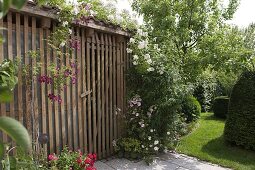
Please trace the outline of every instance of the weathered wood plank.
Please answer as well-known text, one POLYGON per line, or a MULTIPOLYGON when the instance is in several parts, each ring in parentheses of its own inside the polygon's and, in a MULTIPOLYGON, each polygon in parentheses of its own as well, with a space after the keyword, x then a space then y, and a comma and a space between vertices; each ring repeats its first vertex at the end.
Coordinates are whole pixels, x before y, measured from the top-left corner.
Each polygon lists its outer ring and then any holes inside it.
POLYGON ((105 92, 106 94, 105 87, 105 49, 104 34, 101 33, 100 35, 100 39, 101 55, 101 90, 101 108, 102 110, 101 115, 101 119, 102 139, 101 145, 102 151, 102 157, 105 157, 106 155, 106 151, 105 147, 106 143, 105 134, 105 92))
POLYGON ((119 42, 116 42, 117 56, 116 56, 117 72, 116 70, 117 74, 117 80, 116 78, 117 82, 117 104, 116 102, 117 106, 116 111, 117 116, 116 120, 117 118, 117 138, 121 137, 119 135, 120 126, 119 117, 119 111, 121 108, 121 51, 120 49, 121 47, 119 42))
MULTIPOLYGON (((60 94, 62 101, 60 105, 61 124, 61 141, 62 147, 65 147, 67 144, 67 139, 68 137, 66 135, 66 128, 67 130, 66 121, 66 100, 65 95, 66 91, 66 87, 63 87, 61 90, 61 94, 60 94)), ((65 57, 65 50, 64 48, 66 47, 62 47, 61 50, 61 56, 58 57, 60 57, 60 61, 61 65, 59 65, 63 68, 66 64, 66 61, 64 57, 65 57)), ((66 81, 63 83, 67 83, 66 81)))
MULTIPOLYGON (((67 122, 68 128, 67 126, 68 132, 68 147, 71 149, 73 149, 73 141, 72 124, 72 116, 71 99, 71 83, 69 80, 67 83, 67 87, 66 91, 67 95, 66 94, 67 100, 66 98, 67 102, 67 112, 66 110, 67 118, 67 122)), ((72 53, 70 48, 66 47, 66 66, 70 66, 71 53, 72 53)))
MULTIPOLYGON (((54 101, 56 102, 53 102, 54 112, 54 121, 55 119, 54 123, 55 127, 54 125, 55 137, 55 147, 56 153, 60 153, 60 146, 59 148, 60 142, 60 125, 59 120, 60 122, 59 116, 59 112, 58 107, 59 109, 59 105, 58 101, 54 101)), ((57 53, 56 54, 56 50, 53 49, 53 62, 55 63, 56 67, 59 67, 59 62, 58 57, 59 57, 57 53)), ((54 95, 58 95, 59 93, 59 89, 53 89, 53 91, 54 95)), ((53 26, 53 33, 57 28, 56 29, 56 24, 54 21, 53 26)))
MULTIPOLYGON (((83 70, 82 65, 82 61, 81 50, 84 50, 82 49, 77 49, 77 61, 78 75, 77 79, 78 89, 78 123, 79 121, 78 125, 79 143, 79 147, 83 152, 84 150, 84 146, 83 139, 84 141, 83 130, 84 130, 83 126, 84 114, 82 112, 82 100, 81 96, 82 90, 82 72, 83 70)), ((78 26, 76 30, 77 32, 77 37, 78 41, 82 44, 83 42, 81 40, 80 29, 78 26)))
POLYGON ((108 35, 109 47, 109 83, 110 81, 109 86, 109 107, 110 119, 109 117, 110 121, 110 151, 112 155, 113 151, 113 147, 112 143, 114 138, 112 137, 114 137, 113 128, 114 130, 113 125, 113 116, 114 118, 113 113, 113 52, 112 39, 111 35, 108 35))
POLYGON ((113 37, 113 121, 114 129, 113 127, 114 131, 114 140, 117 140, 117 117, 116 113, 117 107, 116 99, 117 95, 116 92, 117 94, 116 86, 117 88, 116 84, 117 80, 116 79, 116 70, 117 72, 116 67, 117 67, 116 64, 117 54, 116 39, 117 38, 113 37))
MULTIPOLYGON (((76 95, 77 91, 76 86, 77 84, 76 83, 72 83, 72 97, 71 95, 72 101, 72 107, 73 123, 73 139, 74 149, 77 150, 78 148, 78 131, 77 127, 78 129, 77 122, 78 122, 77 117, 77 100, 76 95)), ((72 62, 76 63, 76 49, 73 49, 72 52, 72 62)), ((75 38, 74 31, 75 33, 75 29, 73 27, 72 30, 72 36, 71 36, 73 40, 75 38)), ((77 67, 76 65, 75 67, 77 67)))
MULTIPOLYGON (((54 148, 54 135, 53 131, 54 127, 53 122, 53 104, 50 99, 47 99, 48 105, 48 126, 49 142, 49 151, 52 152, 53 152, 54 148)), ((52 50, 50 46, 47 43, 47 66, 48 68, 51 64, 52 63, 51 58, 51 54, 52 50)), ((47 86, 48 95, 51 94, 52 94, 52 86, 47 86)), ((48 38, 50 35, 50 30, 46 30, 46 37, 48 38)), ((47 71, 47 75, 48 74, 51 72, 47 71)))
MULTIPOLYGON (((38 105, 38 101, 37 86, 38 88, 37 80, 33 78, 32 81, 32 103, 33 101, 32 120, 34 125, 33 126, 33 135, 32 133, 33 139, 37 139, 38 136, 37 135, 39 131, 39 120, 38 105)), ((34 51, 38 50, 36 48, 36 18, 34 17, 32 17, 32 50, 34 51)), ((36 65, 37 60, 36 58, 32 58, 32 66, 35 67, 36 65)))
MULTIPOLYGON (((85 44, 86 46, 85 37, 85 29, 81 29, 81 63, 81 67, 80 71, 82 80, 81 88, 83 92, 86 92, 87 88, 86 77, 86 51, 85 44)), ((87 100, 87 96, 82 99, 82 114, 83 118, 82 122, 83 126, 83 136, 84 152, 87 153, 88 151, 88 145, 87 138, 88 140, 87 127, 88 122, 87 117, 87 110, 86 104, 87 100)), ((88 48, 87 50, 89 50, 88 48)))
MULTIPOLYGON (((32 134, 32 130, 31 113, 31 106, 30 104, 31 100, 30 96, 31 92, 29 88, 31 84, 32 83, 28 81, 26 77, 25 82, 26 80, 26 87, 25 91, 26 95, 26 110, 25 114, 26 118, 26 127, 28 130, 29 134, 32 134)), ((24 17, 24 43, 25 59, 25 65, 27 65, 31 64, 30 61, 30 56, 27 54, 29 50, 28 43, 28 17, 26 14, 24 17)), ((29 78, 31 75, 29 72, 28 74, 29 78)))
MULTIPOLYGON (((22 97, 23 99, 22 79, 22 65, 19 66, 18 78, 19 82, 18 83, 18 117, 20 122, 23 123, 23 102, 22 97)), ((21 36, 20 19, 20 14, 18 13, 16 13, 16 44, 17 56, 21 58, 21 38, 20 40, 21 36)))
POLYGON ((93 151, 94 153, 98 153, 97 150, 97 135, 98 131, 97 126, 97 112, 96 107, 98 103, 95 102, 97 102, 96 97, 96 73, 95 75, 96 70, 95 59, 96 59, 95 52, 95 37, 93 34, 92 41, 92 53, 91 57, 92 63, 91 61, 92 82, 92 91, 93 95, 92 98, 92 102, 93 106, 92 107, 93 127, 93 151))
MULTIPOLYGON (((90 58, 93 57, 92 52, 92 46, 94 46, 94 44, 92 44, 91 38, 87 37, 86 40, 86 68, 87 80, 86 78, 87 86, 87 91, 91 91, 91 63, 90 58)), ((88 128, 88 150, 91 154, 93 148, 93 144, 92 127, 92 122, 91 105, 91 92, 87 97, 87 105, 88 121, 87 120, 88 128)), ((92 90, 94 90, 93 88, 92 90)), ((93 75, 92 76, 93 78, 93 75)))
MULTIPOLYGON (((11 33, 13 33, 12 24, 12 14, 10 11, 7 15, 7 24, 8 34, 7 32, 8 36, 8 59, 12 60, 14 59, 13 54, 12 39, 13 34, 11 33)), ((9 116, 13 118, 15 118, 14 104, 14 100, 10 102, 10 111, 9 116)), ((14 94, 13 93, 13 98, 15 98, 14 94)))
POLYGON ((100 47, 100 43, 99 36, 100 35, 96 34, 97 58, 97 91, 97 124, 97 132, 98 144, 97 142, 98 153, 97 151, 99 159, 103 158, 102 157, 102 150, 101 145, 102 147, 102 140, 101 142, 102 137, 101 135, 102 127, 102 123, 101 125, 102 119, 101 96, 101 64, 100 47))
POLYGON ((106 132, 105 130, 105 135, 106 137, 104 141, 106 141, 106 155, 104 154, 103 156, 109 156, 110 152, 110 136, 109 129, 110 131, 109 120, 109 107, 110 109, 109 102, 109 52, 108 35, 106 34, 104 34, 105 46, 105 70, 104 74, 105 72, 104 78, 105 76, 105 116, 106 114, 105 122, 106 120, 105 127, 104 125, 106 132))
MULTIPOLYGON (((42 121, 42 132, 43 134, 47 134, 47 120, 46 109, 47 111, 46 104, 47 100, 46 96, 47 92, 46 90, 46 86, 45 84, 41 84, 41 91, 42 97, 41 101, 42 121)), ((44 52, 45 48, 45 42, 44 31, 41 27, 39 32, 40 44, 40 61, 42 64, 41 71, 40 69, 41 75, 45 75, 46 61, 44 52)), ((45 153, 47 153, 47 148, 45 144, 43 147, 45 153)))

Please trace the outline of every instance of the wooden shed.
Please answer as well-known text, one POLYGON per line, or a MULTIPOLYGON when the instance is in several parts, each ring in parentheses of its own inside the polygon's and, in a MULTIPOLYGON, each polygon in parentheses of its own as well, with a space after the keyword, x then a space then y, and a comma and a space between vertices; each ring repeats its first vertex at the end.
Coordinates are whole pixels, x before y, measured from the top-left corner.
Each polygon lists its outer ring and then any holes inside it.
MULTIPOLYGON (((73 36, 77 36, 81 43, 81 49, 71 52, 69 56, 62 56, 62 60, 58 60, 54 51, 46 44, 47 38, 56 27, 57 22, 53 8, 39 7, 32 3, 28 3, 21 11, 11 10, 4 19, 0 20, 0 27, 6 28, 1 31, 6 41, 0 45, 0 62, 7 58, 13 60, 17 56, 21 57, 23 63, 33 66, 34 62, 27 56, 27 52, 31 50, 38 50, 40 54, 40 61, 42 65, 40 72, 42 75, 47 73, 46 67, 53 63, 61 62, 65 65, 69 64, 70 59, 75 59, 78 64, 78 78, 76 84, 69 84, 71 85, 60 93, 63 100, 62 104, 48 100, 47 95, 52 89, 42 84, 37 83, 34 87, 34 99, 30 95, 31 88, 25 85, 25 79, 20 68, 18 75, 19 82, 15 89, 13 102, 6 104, 0 104, 0 115, 13 117, 23 123, 33 137, 34 138, 43 134, 47 134, 49 138, 48 144, 41 146, 50 153, 54 152, 59 153, 64 146, 68 146, 71 149, 80 149, 85 152, 93 153, 97 153, 99 158, 107 157, 113 153, 112 141, 118 139, 122 133, 122 117, 125 113, 126 107, 126 97, 125 75, 127 70, 130 65, 129 56, 126 52, 127 42, 129 38, 129 33, 118 27, 107 24, 103 22, 91 20, 90 22, 79 25, 73 25, 73 36), (32 102, 34 110, 34 114, 32 116, 30 106, 32 102), (34 128, 39 129, 38 134, 32 134, 34 128)), ((5 134, 1 134, 0 137, 7 143, 9 139, 5 134)))

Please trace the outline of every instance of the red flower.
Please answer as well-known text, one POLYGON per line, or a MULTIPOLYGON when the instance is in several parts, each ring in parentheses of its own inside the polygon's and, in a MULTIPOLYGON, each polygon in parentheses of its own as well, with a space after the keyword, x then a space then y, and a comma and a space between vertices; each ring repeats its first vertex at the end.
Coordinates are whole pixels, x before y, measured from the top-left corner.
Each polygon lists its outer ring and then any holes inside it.
POLYGON ((96 160, 97 159, 97 155, 95 154, 88 154, 88 158, 93 159, 91 160, 96 160))
POLYGON ((79 158, 75 161, 79 164, 83 163, 82 162, 82 159, 80 158, 79 158))
POLYGON ((54 155, 56 154, 52 154, 48 155, 48 161, 54 161, 59 159, 54 155))

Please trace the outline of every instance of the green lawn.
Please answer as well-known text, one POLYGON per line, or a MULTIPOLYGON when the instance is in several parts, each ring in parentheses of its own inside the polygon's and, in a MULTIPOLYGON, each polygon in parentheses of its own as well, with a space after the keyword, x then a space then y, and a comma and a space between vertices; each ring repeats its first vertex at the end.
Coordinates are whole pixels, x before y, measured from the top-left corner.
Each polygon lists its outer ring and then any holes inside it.
POLYGON ((199 158, 199 159, 204 160, 223 166, 238 170, 255 170, 255 152, 249 151, 229 145, 224 142, 223 134, 224 128, 224 121, 219 119, 215 118, 212 113, 202 113, 201 119, 200 119, 198 128, 188 135, 182 138, 177 150, 182 153, 199 158))

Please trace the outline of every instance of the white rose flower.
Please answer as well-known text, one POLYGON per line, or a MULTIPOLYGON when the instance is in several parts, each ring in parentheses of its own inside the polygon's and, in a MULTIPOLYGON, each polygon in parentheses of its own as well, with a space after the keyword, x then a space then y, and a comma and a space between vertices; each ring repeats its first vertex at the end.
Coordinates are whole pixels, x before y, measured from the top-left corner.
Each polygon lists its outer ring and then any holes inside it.
POLYGON ((160 149, 158 147, 154 147, 154 150, 157 151, 160 149))
POLYGON ((155 70, 153 67, 151 67, 146 70, 149 72, 151 72, 155 70))
POLYGON ((72 30, 70 28, 69 30, 69 34, 72 34, 72 30))
POLYGON ((158 49, 158 44, 154 44, 154 49, 158 49))
POLYGON ((128 48, 126 49, 127 53, 132 53, 133 50, 128 48))
POLYGON ((58 46, 63 47, 65 46, 65 42, 60 42, 62 43, 58 46))
POLYGON ((149 58, 146 62, 149 64, 152 64, 152 60, 150 59, 149 58))
POLYGON ((170 135, 170 132, 167 132, 167 135, 170 135))
POLYGON ((135 39, 134 38, 130 38, 130 42, 129 40, 130 43, 135 43, 135 39))
POLYGON ((158 142, 160 141, 156 140, 154 141, 154 145, 156 145, 160 143, 158 142))
POLYGON ((148 140, 151 140, 151 136, 148 136, 148 140))
POLYGON ((114 20, 114 16, 113 15, 109 15, 108 18, 108 20, 113 21, 114 20))
POLYGON ((153 129, 150 129, 150 132, 153 132, 153 129))
POLYGON ((143 30, 139 29, 138 28, 137 32, 141 37, 143 34, 143 30))
POLYGON ((146 126, 143 124, 141 124, 142 129, 144 127, 146 126))
POLYGON ((148 41, 144 40, 146 41, 143 41, 139 42, 138 47, 138 49, 142 49, 147 48, 148 44, 148 41))
POLYGON ((144 145, 141 145, 142 148, 144 148, 144 145))
POLYGON ((161 70, 159 71, 160 75, 163 75, 164 73, 165 72, 161 70))
POLYGON ((133 58, 134 60, 138 60, 140 58, 136 55, 134 55, 133 58))
POLYGON ((62 26, 65 27, 68 25, 68 22, 66 21, 62 23, 62 26))
POLYGON ((133 61, 133 65, 138 65, 138 62, 137 61, 133 61))
POLYGON ((153 145, 149 145, 149 147, 153 147, 153 145))
POLYGON ((75 14, 76 16, 79 12, 78 6, 76 4, 73 9, 74 16, 75 14))
POLYGON ((137 118, 139 115, 139 113, 136 113, 137 118))
POLYGON ((145 149, 148 150, 148 148, 145 149))
POLYGON ((150 55, 149 54, 145 54, 144 59, 146 60, 150 59, 150 55))

